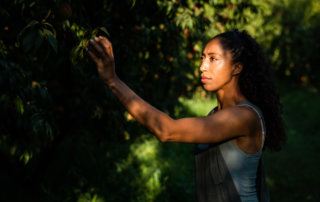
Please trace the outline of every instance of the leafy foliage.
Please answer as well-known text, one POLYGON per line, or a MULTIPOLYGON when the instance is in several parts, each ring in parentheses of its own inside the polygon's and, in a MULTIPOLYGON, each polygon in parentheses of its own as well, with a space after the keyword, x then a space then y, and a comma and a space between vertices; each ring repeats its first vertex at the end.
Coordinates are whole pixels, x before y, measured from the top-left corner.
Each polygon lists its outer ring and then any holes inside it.
MULTIPOLYGON (((288 52, 283 51, 287 46, 294 47, 296 38, 306 33, 311 35, 300 42, 308 49, 311 38, 317 39, 317 26, 311 23, 296 31, 291 24, 291 20, 299 18, 272 18, 274 9, 281 9, 282 4, 253 1, 217 0, 178 1, 174 0, 153 1, 141 0, 114 1, 28 0, 3 0, 0 4, 1 29, 0 38, 0 107, 1 111, 0 136, 0 154, 2 161, 2 171, 0 177, 5 185, 0 196, 4 201, 121 201, 130 199, 132 201, 193 201, 194 197, 192 161, 192 145, 165 144, 160 146, 153 136, 140 135, 148 133, 137 124, 98 79, 95 68, 83 51, 83 47, 88 39, 97 35, 109 36, 115 51, 117 74, 142 97, 163 111, 176 116, 187 115, 188 111, 178 98, 182 96, 190 97, 199 90, 199 71, 201 51, 205 43, 215 35, 223 31, 237 27, 247 29, 266 46, 275 59, 280 74, 286 74, 289 57, 295 65, 301 62, 295 51, 288 52), (283 35, 292 40, 286 43, 279 39, 283 35), (287 29, 292 30, 296 33, 293 38, 287 29), (179 152, 190 156, 179 156, 179 152), (281 31, 274 31, 274 25, 281 31)), ((295 78, 307 74, 311 84, 317 85, 314 75, 318 73, 315 67, 318 63, 315 59, 316 51, 309 51, 302 62, 311 59, 308 72, 302 72, 290 69, 295 78)), ((312 20, 316 23, 318 18, 318 10, 314 10, 314 15, 306 17, 305 21, 312 20)), ((318 5, 314 0, 309 5, 318 5)))
POLYGON ((275 35, 273 41, 271 50, 274 52, 274 58, 279 74, 283 75, 295 81, 304 85, 310 85, 317 89, 320 89, 320 83, 318 78, 320 74, 319 67, 320 63, 317 56, 320 51, 320 39, 317 33, 320 31, 319 25, 320 15, 320 2, 315 0, 307 1, 301 1, 295 2, 283 0, 275 4, 273 14, 277 17, 273 20, 281 26, 279 34, 275 35))

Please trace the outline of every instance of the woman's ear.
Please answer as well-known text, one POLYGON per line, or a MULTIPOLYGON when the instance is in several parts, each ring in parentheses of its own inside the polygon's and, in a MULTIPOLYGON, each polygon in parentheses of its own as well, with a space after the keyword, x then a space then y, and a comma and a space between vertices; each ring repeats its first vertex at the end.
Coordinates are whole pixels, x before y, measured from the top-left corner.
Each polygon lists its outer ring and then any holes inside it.
POLYGON ((235 75, 233 76, 240 74, 243 68, 243 64, 239 62, 237 63, 235 63, 233 67, 233 70, 232 75, 235 75))

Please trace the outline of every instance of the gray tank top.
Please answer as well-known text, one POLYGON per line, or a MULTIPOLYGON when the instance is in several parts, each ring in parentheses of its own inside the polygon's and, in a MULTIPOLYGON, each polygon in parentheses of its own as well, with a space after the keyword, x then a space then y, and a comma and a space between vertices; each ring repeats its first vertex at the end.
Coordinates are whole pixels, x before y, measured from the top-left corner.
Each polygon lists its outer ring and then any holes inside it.
POLYGON ((253 154, 248 154, 243 151, 231 140, 228 141, 219 145, 221 153, 224 159, 232 178, 237 191, 242 201, 249 202, 258 202, 257 194, 256 189, 256 178, 257 170, 259 162, 261 156, 265 138, 265 125, 262 113, 258 107, 254 105, 249 102, 241 102, 236 106, 248 106, 252 108, 258 115, 260 120, 262 131, 262 142, 261 149, 257 153, 253 154))

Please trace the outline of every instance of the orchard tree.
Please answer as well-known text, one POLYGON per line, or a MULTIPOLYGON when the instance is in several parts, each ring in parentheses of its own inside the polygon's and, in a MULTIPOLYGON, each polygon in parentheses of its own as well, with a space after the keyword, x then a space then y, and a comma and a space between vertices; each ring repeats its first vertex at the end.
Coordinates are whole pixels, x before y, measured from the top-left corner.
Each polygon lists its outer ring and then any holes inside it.
POLYGON ((160 109, 171 115, 180 114, 182 107, 178 99, 181 96, 191 96, 199 87, 199 71, 201 52, 204 44, 217 33, 248 23, 258 12, 258 6, 249 1, 199 0, 195 1, 159 0, 128 0, 124 1, 104 0, 97 1, 45 0, 2 0, 0 10, 1 23, 0 52, 0 100, 1 116, 0 131, 1 183, 6 186, 1 189, 0 198, 4 201, 79 201, 83 200, 118 201, 128 200, 135 201, 170 201, 175 200, 177 191, 187 193, 178 200, 185 201, 192 201, 194 195, 192 169, 188 170, 183 166, 172 166, 170 159, 175 152, 163 152, 156 150, 157 144, 152 136, 145 138, 146 130, 138 125, 97 77, 95 66, 82 50, 87 40, 98 35, 105 35, 112 41, 115 53, 116 70, 120 77, 142 97, 160 109))

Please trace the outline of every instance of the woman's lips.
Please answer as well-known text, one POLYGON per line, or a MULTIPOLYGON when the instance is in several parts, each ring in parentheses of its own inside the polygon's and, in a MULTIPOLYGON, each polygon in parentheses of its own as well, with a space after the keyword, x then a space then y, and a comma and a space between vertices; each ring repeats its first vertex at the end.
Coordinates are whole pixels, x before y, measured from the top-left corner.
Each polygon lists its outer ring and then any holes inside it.
POLYGON ((211 78, 205 77, 201 77, 201 82, 204 83, 209 82, 207 81, 211 80, 211 78))

